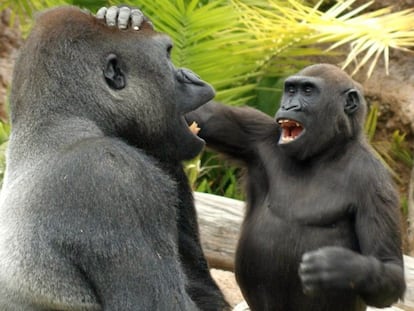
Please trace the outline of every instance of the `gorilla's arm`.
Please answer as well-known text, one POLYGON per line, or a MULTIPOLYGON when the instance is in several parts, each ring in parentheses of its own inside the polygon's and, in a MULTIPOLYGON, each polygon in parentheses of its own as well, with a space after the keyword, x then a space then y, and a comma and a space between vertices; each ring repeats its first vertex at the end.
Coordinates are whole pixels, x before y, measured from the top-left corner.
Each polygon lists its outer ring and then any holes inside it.
POLYGON ((360 204, 351 211, 354 215, 355 221, 354 225, 360 249, 360 253, 340 247, 326 247, 303 254, 299 272, 305 292, 309 294, 320 292, 330 289, 353 290, 369 305, 377 307, 385 307, 389 306, 403 296, 405 289, 404 273, 399 226, 398 214, 394 209, 399 207, 397 197, 391 185, 387 183, 387 177, 382 167, 369 164, 365 162, 365 168, 361 170, 361 174, 366 174, 365 183, 354 186, 363 189, 364 195, 360 195, 360 204), (376 179, 372 178, 375 174, 376 179))
POLYGON ((194 111, 186 114, 186 119, 188 123, 196 122, 200 128, 199 136, 205 140, 208 146, 218 151, 226 154, 238 160, 248 162, 257 157, 257 143, 268 137, 277 143, 280 133, 279 127, 271 117, 253 108, 247 107, 234 107, 228 106, 214 102, 210 102, 194 111))
POLYGON ((359 289, 361 295, 368 305, 383 307, 387 306, 403 297, 405 286, 401 243, 400 223, 398 207, 399 206, 397 196, 392 190, 393 186, 387 184, 387 178, 378 173, 377 180, 372 181, 372 190, 367 192, 371 194, 366 197, 365 204, 359 208, 356 214, 356 230, 362 254, 365 255, 369 263, 367 275, 369 277, 358 285, 359 289))

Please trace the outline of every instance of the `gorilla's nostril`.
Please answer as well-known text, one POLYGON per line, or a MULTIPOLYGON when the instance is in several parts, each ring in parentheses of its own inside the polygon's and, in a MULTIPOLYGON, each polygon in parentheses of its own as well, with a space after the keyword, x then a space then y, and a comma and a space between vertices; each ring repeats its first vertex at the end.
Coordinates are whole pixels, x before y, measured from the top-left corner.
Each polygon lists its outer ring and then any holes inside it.
POLYGON ((200 77, 193 72, 187 69, 182 68, 177 70, 177 78, 179 82, 185 83, 189 83, 193 84, 202 85, 204 84, 204 81, 200 79, 200 77))

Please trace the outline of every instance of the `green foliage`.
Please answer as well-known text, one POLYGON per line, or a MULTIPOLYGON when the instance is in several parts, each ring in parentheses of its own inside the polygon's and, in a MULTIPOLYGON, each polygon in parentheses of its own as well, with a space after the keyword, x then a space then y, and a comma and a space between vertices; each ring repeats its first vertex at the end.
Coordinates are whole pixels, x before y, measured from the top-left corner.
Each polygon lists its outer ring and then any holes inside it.
POLYGON ((414 157, 413 153, 409 150, 407 142, 405 141, 406 135, 405 133, 400 133, 400 130, 395 130, 392 136, 391 145, 391 151, 393 156, 409 167, 413 167, 414 165, 414 157))
POLYGON ((378 112, 378 106, 373 104, 370 108, 365 124, 365 132, 367 137, 378 157, 389 170, 397 182, 401 184, 401 176, 398 175, 397 171, 393 168, 397 166, 397 162, 407 166, 407 169, 411 169, 414 165, 414 156, 405 140, 406 134, 401 134, 398 130, 394 131, 390 140, 374 140, 377 128, 378 112))
POLYGON ((2 145, 7 142, 10 134, 10 124, 8 123, 0 122, 0 145, 2 145))
POLYGON ((6 155, 5 157, 6 152, 7 144, 10 133, 10 125, 6 123, 0 122, 0 187, 3 180, 4 175, 6 167, 6 155))
POLYGON ((74 5, 84 9, 88 9, 92 12, 94 12, 101 7, 108 5, 108 1, 104 0, 2 0, 0 3, 0 11, 8 8, 12 11, 11 18, 11 24, 13 25, 17 17, 19 21, 22 29, 23 36, 27 35, 32 25, 33 18, 36 12, 49 8, 62 5, 74 5))
POLYGON ((271 116, 274 116, 279 107, 280 102, 282 95, 284 80, 283 78, 273 77, 263 77, 258 83, 256 88, 251 92, 251 99, 246 103, 250 106, 254 107, 259 110, 271 116))
MULTIPOLYGON (((91 12, 95 12, 100 8, 106 6, 108 6, 109 2, 110 1, 104 0, 66 0, 67 3, 73 5, 90 10, 91 12)), ((56 0, 51 0, 54 1, 56 0)))
POLYGON ((361 13, 373 3, 367 2, 354 9, 350 9, 355 0, 347 0, 339 1, 324 11, 319 8, 325 1, 320 1, 314 7, 296 0, 269 0, 265 2, 261 1, 232 0, 235 6, 240 8, 244 15, 243 19, 248 24, 247 31, 254 36, 258 43, 258 54, 266 50, 266 55, 283 55, 283 51, 290 53, 290 47, 296 48, 319 42, 325 42, 332 43, 331 50, 348 43, 351 50, 346 57, 344 68, 350 64, 355 63, 354 73, 366 64, 371 63, 367 72, 367 76, 370 76, 380 56, 383 56, 387 73, 388 69, 389 52, 391 48, 405 50, 413 49, 414 43, 414 25, 412 21, 414 17, 414 9, 409 9, 393 13, 391 7, 381 9, 365 13, 361 13))
POLYGON ((186 172, 193 190, 201 192, 212 193, 219 195, 242 200, 243 196, 242 192, 239 186, 238 178, 241 173, 241 170, 226 163, 223 164, 223 160, 216 154, 208 152, 204 152, 193 160, 186 163, 186 172))
MULTIPOLYGON (((319 42, 331 42, 333 48, 345 43, 350 43, 352 53, 347 57, 347 64, 363 53, 362 64, 372 59, 374 66, 381 52, 387 61, 389 47, 406 49, 414 46, 414 39, 412 19, 414 14, 411 10, 393 13, 386 9, 366 14, 361 13, 367 4, 356 9, 348 10, 355 0, 346 0, 335 3, 331 0, 321 1, 314 5, 308 5, 317 1, 291 0, 118 0, 1 0, 0 9, 9 8, 18 16, 23 24, 32 19, 33 13, 48 7, 65 4, 76 5, 94 12, 101 6, 127 4, 140 7, 152 20, 157 30, 169 34, 175 45, 172 55, 175 66, 190 68, 215 87, 217 94, 216 99, 231 105, 249 104, 271 115, 277 110, 280 99, 283 78, 308 64, 307 57, 311 55, 328 54, 316 47, 319 42)), ((238 171, 232 168, 218 170, 219 160, 206 153, 193 161, 188 168, 189 178, 196 189, 216 192, 223 195, 240 196, 234 181, 238 171)), ((409 156, 400 149, 405 138, 396 134, 393 143, 393 153, 405 161, 410 161, 409 156)), ((367 134, 372 139, 376 124, 370 123, 367 127, 372 130, 367 134)), ((377 144, 377 149, 381 149, 381 144, 377 144)), ((390 156, 386 161, 394 159, 390 156)))
POLYGON ((49 8, 60 5, 73 5, 78 6, 82 8, 86 8, 94 11, 103 6, 108 6, 108 0, 2 0, 2 2, 0 5, 0 11, 6 9, 4 8, 9 8, 21 18, 24 19, 33 17, 33 13, 44 9, 49 8))
POLYGON ((367 117, 365 123, 365 132, 369 141, 371 142, 373 139, 376 131, 378 115, 378 106, 374 104, 374 105, 371 106, 367 117))
MULTIPOLYGON (((172 59, 176 66, 190 68, 215 87, 217 94, 216 99, 232 104, 243 102, 240 98, 247 92, 255 88, 256 82, 255 78, 262 74, 258 69, 257 57, 251 50, 252 44, 245 41, 246 33, 241 29, 239 12, 233 8, 227 0, 204 1, 204 5, 198 0, 161 0, 157 1, 149 0, 140 0, 140 7, 152 20, 157 30, 169 34, 173 41, 175 46, 172 52, 172 59)), ((134 5, 136 1, 127 1, 129 5, 134 5)))

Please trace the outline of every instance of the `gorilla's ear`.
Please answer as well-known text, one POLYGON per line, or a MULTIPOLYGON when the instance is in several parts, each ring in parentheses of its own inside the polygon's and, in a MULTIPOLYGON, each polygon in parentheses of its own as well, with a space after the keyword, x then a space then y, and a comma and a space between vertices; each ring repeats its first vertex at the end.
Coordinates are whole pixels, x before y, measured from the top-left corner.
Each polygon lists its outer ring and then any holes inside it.
POLYGON ((359 93, 357 89, 351 89, 347 91, 346 90, 345 97, 346 95, 346 100, 344 108, 344 110, 347 115, 351 115, 356 111, 359 109, 360 103, 360 98, 359 93))
POLYGON ((106 59, 106 62, 104 70, 104 76, 107 83, 110 87, 116 90, 118 90, 123 89, 126 85, 125 76, 120 66, 118 58, 115 54, 109 54, 106 59))

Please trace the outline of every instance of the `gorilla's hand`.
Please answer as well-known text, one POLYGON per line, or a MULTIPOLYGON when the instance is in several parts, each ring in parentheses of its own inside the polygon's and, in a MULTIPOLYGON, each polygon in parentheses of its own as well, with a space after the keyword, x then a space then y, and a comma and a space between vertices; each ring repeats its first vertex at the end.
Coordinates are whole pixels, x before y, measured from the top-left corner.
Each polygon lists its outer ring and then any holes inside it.
POLYGON ((361 255, 351 250, 340 247, 325 247, 317 250, 305 253, 302 257, 302 261, 299 268, 299 275, 301 279, 304 293, 308 295, 313 295, 326 290, 352 290, 359 291, 363 286, 365 278, 370 270, 370 258, 361 255))
POLYGON ((144 15, 139 9, 135 8, 132 9, 128 7, 124 6, 120 7, 113 6, 109 8, 103 7, 98 10, 96 17, 105 21, 107 25, 113 27, 118 26, 119 29, 125 29, 129 26, 135 30, 139 30, 143 22, 151 23, 144 15))

